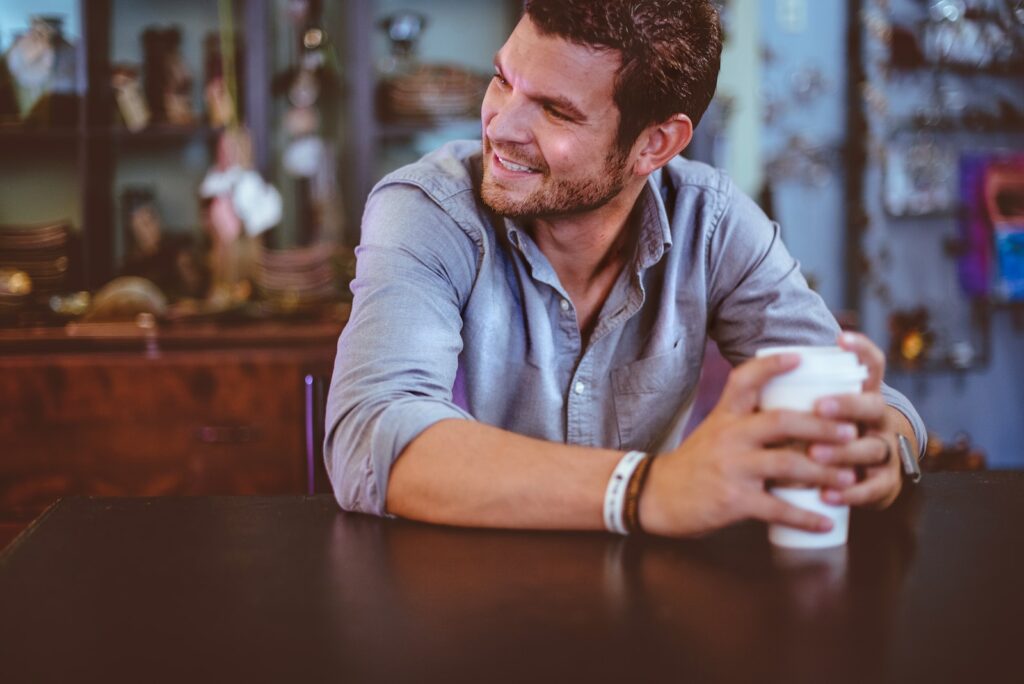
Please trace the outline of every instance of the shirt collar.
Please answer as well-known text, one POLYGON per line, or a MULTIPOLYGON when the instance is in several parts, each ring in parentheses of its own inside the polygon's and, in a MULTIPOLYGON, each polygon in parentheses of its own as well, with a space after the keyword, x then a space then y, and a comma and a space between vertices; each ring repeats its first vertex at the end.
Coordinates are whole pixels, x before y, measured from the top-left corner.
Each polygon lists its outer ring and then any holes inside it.
MULTIPOLYGON (((634 210, 634 215, 639 222, 635 267, 636 272, 641 272, 658 263, 672 244, 671 230, 662 193, 662 173, 660 169, 650 175, 637 200, 634 210)), ((512 245, 523 251, 522 235, 526 229, 519 221, 503 217, 507 237, 512 245)))
POLYGON ((638 199, 636 208, 639 226, 636 262, 636 271, 640 272, 658 263, 672 244, 671 230, 662 193, 662 172, 660 169, 650 175, 638 199))

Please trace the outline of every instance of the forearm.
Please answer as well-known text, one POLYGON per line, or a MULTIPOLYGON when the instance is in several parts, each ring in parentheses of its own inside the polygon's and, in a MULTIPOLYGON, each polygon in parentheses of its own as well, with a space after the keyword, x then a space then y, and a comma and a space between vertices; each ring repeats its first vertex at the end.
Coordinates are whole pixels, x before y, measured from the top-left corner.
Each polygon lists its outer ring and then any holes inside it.
POLYGON ((406 447, 391 469, 386 502, 388 513, 427 522, 478 527, 597 530, 604 529, 602 510, 605 490, 610 476, 623 452, 571 446, 529 438, 472 421, 444 420, 424 431, 406 447))

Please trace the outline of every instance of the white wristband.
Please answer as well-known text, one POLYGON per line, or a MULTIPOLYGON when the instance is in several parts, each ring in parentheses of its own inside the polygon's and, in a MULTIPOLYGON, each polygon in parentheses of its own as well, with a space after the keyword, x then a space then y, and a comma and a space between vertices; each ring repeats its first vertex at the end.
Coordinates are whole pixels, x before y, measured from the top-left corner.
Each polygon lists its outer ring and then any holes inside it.
POLYGON ((607 486, 604 503, 604 518, 605 526, 608 531, 624 535, 629 534, 624 519, 624 507, 628 485, 632 475, 646 454, 639 451, 630 451, 625 454, 614 469, 607 486))

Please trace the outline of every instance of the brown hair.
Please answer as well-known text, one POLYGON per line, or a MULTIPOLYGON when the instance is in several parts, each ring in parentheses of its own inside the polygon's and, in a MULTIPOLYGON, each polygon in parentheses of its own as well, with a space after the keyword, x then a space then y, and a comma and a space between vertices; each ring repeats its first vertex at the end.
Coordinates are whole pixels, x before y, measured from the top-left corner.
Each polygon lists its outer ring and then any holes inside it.
POLYGON ((543 35, 553 35, 574 43, 600 49, 618 50, 622 58, 614 89, 614 100, 620 112, 618 142, 621 149, 628 149, 647 125, 664 121, 676 113, 686 114, 696 127, 715 93, 722 47, 722 32, 718 14, 711 0, 526 0, 525 12, 543 35))

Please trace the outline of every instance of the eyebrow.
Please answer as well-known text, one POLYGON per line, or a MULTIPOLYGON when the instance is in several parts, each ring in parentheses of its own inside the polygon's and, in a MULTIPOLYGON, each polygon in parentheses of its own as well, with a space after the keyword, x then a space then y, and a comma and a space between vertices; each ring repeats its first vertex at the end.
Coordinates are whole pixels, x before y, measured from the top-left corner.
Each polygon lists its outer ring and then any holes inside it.
MULTIPOLYGON (((553 95, 537 95, 526 93, 527 97, 532 100, 546 106, 551 106, 563 111, 567 116, 580 122, 585 122, 587 118, 575 103, 563 96, 553 95)), ((493 62, 494 68, 496 73, 504 78, 503 70, 500 63, 500 58, 498 54, 495 54, 493 62)))

